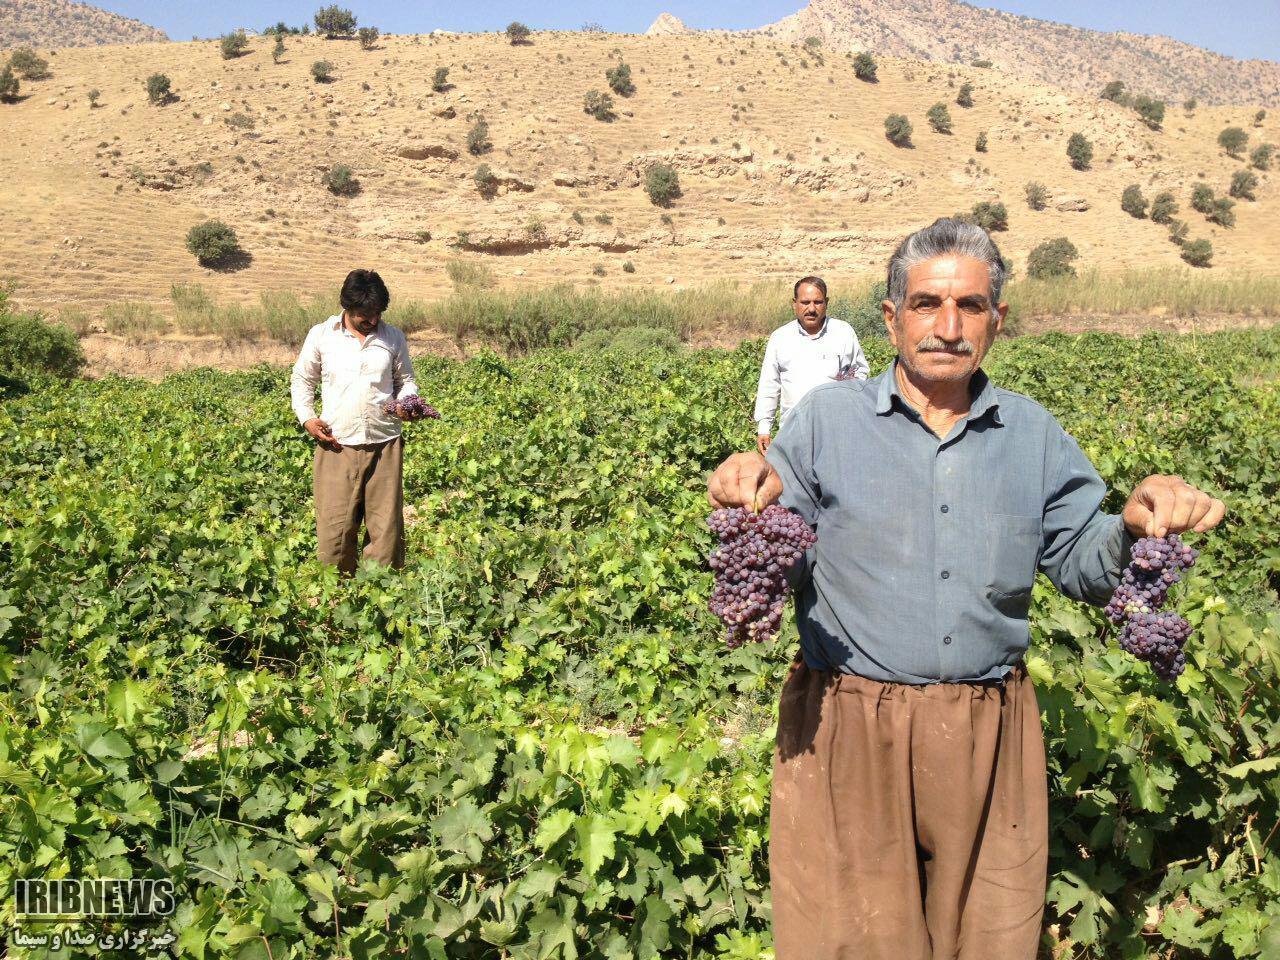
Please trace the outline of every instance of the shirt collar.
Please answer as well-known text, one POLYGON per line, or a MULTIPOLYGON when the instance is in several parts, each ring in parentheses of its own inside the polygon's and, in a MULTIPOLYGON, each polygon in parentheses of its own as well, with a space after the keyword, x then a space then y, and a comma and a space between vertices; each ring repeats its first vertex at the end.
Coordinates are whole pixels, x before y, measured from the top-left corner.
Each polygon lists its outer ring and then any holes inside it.
MULTIPOLYGON (((971 407, 968 416, 969 421, 975 421, 989 413, 994 423, 1004 425, 999 413, 999 401, 994 388, 985 372, 980 367, 972 376, 970 382, 971 407)), ((875 410, 878 415, 885 415, 892 412, 895 398, 904 409, 913 409, 902 396, 898 387, 896 376, 896 368, 899 361, 896 357, 894 361, 880 377, 879 391, 875 410)))
POLYGON ((797 318, 793 321, 797 331, 804 339, 813 340, 820 338, 825 335, 830 325, 830 315, 824 318, 823 325, 817 333, 811 335, 805 330, 801 321, 797 318))

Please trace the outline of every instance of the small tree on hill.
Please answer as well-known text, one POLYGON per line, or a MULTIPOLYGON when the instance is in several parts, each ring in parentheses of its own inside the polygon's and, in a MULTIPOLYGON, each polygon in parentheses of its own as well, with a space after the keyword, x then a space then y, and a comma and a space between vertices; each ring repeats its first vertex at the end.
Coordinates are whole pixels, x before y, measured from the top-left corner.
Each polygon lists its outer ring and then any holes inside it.
POLYGON ((1075 270, 1072 263, 1079 255, 1077 248, 1065 237, 1060 237, 1038 244, 1028 255, 1026 271, 1027 277, 1033 279, 1049 279, 1066 276, 1075 276, 1075 270))
POLYGON ((1093 154, 1092 147, 1089 141, 1081 134, 1077 132, 1071 135, 1068 141, 1066 151, 1073 168, 1083 171, 1089 169, 1093 154))
POLYGON ((432 90, 437 93, 442 93, 447 91, 451 86, 448 81, 449 67, 440 67, 435 70, 432 83, 432 90))
POLYGON ((1004 231, 1008 229, 1008 218, 1007 211, 1003 203, 998 201, 983 201, 974 205, 970 214, 967 219, 989 232, 1004 231))
POLYGON ((858 54, 853 61, 853 67, 855 75, 858 79, 868 82, 877 82, 877 62, 871 54, 865 51, 858 54))
POLYGON ((1182 248, 1181 258, 1189 264, 1196 267, 1209 267, 1213 254, 1212 245, 1208 239, 1201 238, 1185 243, 1182 248))
POLYGON ((1240 199, 1255 201, 1256 197, 1254 191, 1257 187, 1259 182, 1258 178, 1250 169, 1234 172, 1229 189, 1229 196, 1240 199))
POLYGON ((1163 122, 1166 104, 1162 101, 1154 99, 1141 94, 1134 100, 1134 108, 1146 125, 1152 129, 1160 129, 1163 122))
POLYGON ((1184 220, 1170 220, 1168 240, 1176 245, 1182 245, 1186 240, 1189 234, 1189 226, 1184 220))
POLYGON ((277 33, 272 51, 273 63, 279 64, 286 50, 282 34, 277 33))
POLYGON ((885 135, 890 142, 897 146, 905 146, 911 144, 912 126, 905 116, 900 114, 892 114, 885 118, 885 135))
POLYGON ((98 107, 98 102, 101 95, 100 90, 94 88, 88 91, 87 96, 90 108, 94 109, 98 107))
POLYGON ((1117 80, 1112 80, 1105 85, 1100 94, 1101 99, 1119 103, 1125 97, 1125 85, 1123 81, 1117 80))
POLYGON ((1160 224, 1167 224, 1171 222, 1179 207, 1173 194, 1167 190, 1157 194, 1151 202, 1150 215, 1152 222, 1160 224))
POLYGON ((1264 109, 1259 109, 1255 114, 1253 120, 1253 125, 1257 127, 1262 125, 1267 115, 1267 111, 1264 109))
POLYGON ((635 87, 632 81, 630 67, 624 62, 620 62, 614 67, 607 69, 605 74, 609 86, 612 91, 620 96, 626 97, 632 95, 635 91, 635 87))
POLYGON ((1208 221, 1227 228, 1234 228, 1236 217, 1234 210, 1234 201, 1225 197, 1219 197, 1214 200, 1211 210, 1205 215, 1208 221))
POLYGON ((310 73, 315 83, 324 83, 331 82, 333 77, 333 65, 327 60, 314 61, 311 66, 310 73))
POLYGON ((351 10, 339 7, 335 4, 320 8, 313 17, 317 34, 324 34, 329 40, 338 37, 349 37, 356 31, 357 19, 351 10))
POLYGON ((1230 156, 1238 156, 1248 142, 1248 134, 1240 127, 1229 127, 1222 130, 1218 137, 1217 142, 1230 156))
POLYGON ((498 178, 487 164, 481 164, 476 170, 473 176, 473 180, 479 193, 487 199, 492 197, 496 194, 498 186, 498 178))
POLYGON ((1183 108, 1189 113, 1193 112, 1198 107, 1198 101, 1194 98, 1190 98, 1183 102, 1183 108))
POLYGON ((9 60, 9 65, 25 80, 38 80, 46 78, 49 74, 48 67, 48 61, 38 56, 33 49, 24 47, 14 51, 9 60))
POLYGON ((653 165, 647 170, 645 178, 645 191, 653 204, 662 207, 670 206, 671 202, 682 195, 677 171, 669 165, 659 163, 653 165))
POLYGON ((583 111, 598 120, 607 122, 613 120, 616 115, 613 110, 614 104, 612 97, 608 94, 595 90, 591 90, 584 96, 583 105, 583 111))
POLYGON ((978 134, 975 141, 975 150, 978 152, 987 152, 988 146, 988 139, 985 131, 978 134))
POLYGON ((357 32, 358 41, 362 49, 366 50, 370 50, 374 48, 380 35, 380 30, 376 27, 362 27, 357 32))
POLYGON ((327 171, 322 179, 323 184, 333 193, 340 196, 352 196, 360 192, 361 186, 351 167, 344 164, 335 164, 327 171))
POLYGON ((1196 211, 1205 214, 1209 213, 1212 208, 1214 200, 1214 191, 1207 185, 1202 183, 1196 185, 1193 189, 1190 204, 1191 208, 1196 211))
POLYGON ((1139 186, 1135 184, 1126 187, 1122 193, 1121 202, 1122 210, 1137 219, 1142 219, 1146 216, 1147 208, 1147 201, 1143 196, 1139 186))
POLYGON ((17 98, 20 87, 20 83, 11 66, 6 64, 0 72, 0 101, 7 102, 12 102, 17 98))
POLYGON ((468 132, 466 142, 468 152, 475 156, 479 156, 489 151, 492 147, 489 137, 489 127, 486 121, 482 118, 475 122, 468 132))
POLYGON ((940 102, 934 104, 927 110, 926 117, 932 128, 938 133, 949 134, 952 130, 952 124, 949 112, 944 103, 940 102))
POLYGON ((957 105, 966 108, 972 107, 973 103, 972 95, 973 87, 973 83, 965 82, 960 87, 956 99, 957 105))
POLYGON ((171 86, 169 78, 163 74, 156 73, 149 76, 146 81, 146 89, 149 102, 153 104, 164 104, 171 96, 171 86))
POLYGON ((530 28, 521 22, 516 21, 508 24, 505 33, 511 45, 518 45, 528 43, 531 32, 530 28))
POLYGON ((1270 166, 1270 162, 1274 152, 1274 147, 1270 144, 1261 144, 1254 149, 1250 155, 1250 164, 1256 169, 1264 171, 1268 170, 1270 166))
POLYGON ((1048 201, 1048 189, 1041 183, 1033 181, 1027 183, 1024 187, 1027 204, 1031 209, 1039 211, 1046 208, 1048 201))
POLYGON ((229 60, 237 58, 245 54, 248 47, 248 39, 242 30, 223 35, 220 40, 220 50, 222 59, 229 60))
POLYGON ((186 235, 186 247, 202 265, 215 265, 223 262, 240 252, 240 247, 234 230, 219 220, 208 220, 193 226, 186 235))

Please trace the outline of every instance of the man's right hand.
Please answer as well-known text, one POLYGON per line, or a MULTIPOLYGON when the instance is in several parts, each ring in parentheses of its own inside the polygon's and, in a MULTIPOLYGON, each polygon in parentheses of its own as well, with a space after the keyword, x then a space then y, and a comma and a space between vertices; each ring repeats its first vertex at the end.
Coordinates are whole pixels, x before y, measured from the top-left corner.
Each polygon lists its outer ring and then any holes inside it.
POLYGON ((761 454, 754 452, 732 454, 713 472, 708 481, 708 499, 712 506, 717 508, 734 507, 746 507, 750 509, 762 509, 780 498, 783 489, 781 478, 761 454))
POLYGON ((319 418, 312 418, 304 423, 304 429, 315 439, 319 442, 334 449, 340 450, 341 446, 334 437, 328 424, 319 418))
POLYGON ((763 433, 757 435, 757 451, 762 457, 766 454, 771 442, 771 436, 767 433, 763 433))

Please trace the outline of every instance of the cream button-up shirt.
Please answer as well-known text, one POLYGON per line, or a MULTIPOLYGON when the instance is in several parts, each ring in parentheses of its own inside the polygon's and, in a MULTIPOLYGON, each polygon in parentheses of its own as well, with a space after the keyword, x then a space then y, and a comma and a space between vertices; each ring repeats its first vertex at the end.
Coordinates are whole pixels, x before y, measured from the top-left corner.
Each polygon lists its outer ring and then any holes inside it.
POLYGON ((776 419, 784 418, 814 386, 833 381, 840 373, 851 372, 855 379, 867 379, 869 367, 852 326, 844 320, 828 317, 817 334, 809 335, 799 320, 794 320, 773 332, 768 341, 757 390, 754 417, 760 435, 768 435, 776 419))
POLYGON ((400 436, 402 420, 383 411, 383 407, 390 400, 417 394, 417 387, 404 332, 382 321, 363 342, 345 327, 342 316, 338 314, 316 325, 308 332, 291 375, 291 398, 293 411, 301 424, 316 417, 315 388, 320 385, 323 419, 337 442, 343 445, 378 444, 400 436))

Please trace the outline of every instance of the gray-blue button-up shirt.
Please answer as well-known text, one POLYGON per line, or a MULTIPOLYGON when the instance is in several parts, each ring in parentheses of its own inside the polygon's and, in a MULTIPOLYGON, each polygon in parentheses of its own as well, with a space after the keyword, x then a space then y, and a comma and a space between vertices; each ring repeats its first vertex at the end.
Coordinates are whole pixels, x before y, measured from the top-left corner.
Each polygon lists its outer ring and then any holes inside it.
POLYGON ((971 411, 940 440, 899 393, 893 366, 873 379, 817 386, 798 404, 766 454, 783 481, 782 504, 800 513, 817 530, 818 542, 792 576, 803 656, 811 668, 904 683, 960 682, 1000 678, 1023 656, 1029 641, 1027 614, 1036 570, 1043 571, 1060 591, 1075 599, 1103 605, 1113 592, 1133 540, 1119 517, 1100 512, 1106 486, 1079 447, 1048 411, 1028 397, 993 386, 981 369, 973 375, 971 411))

